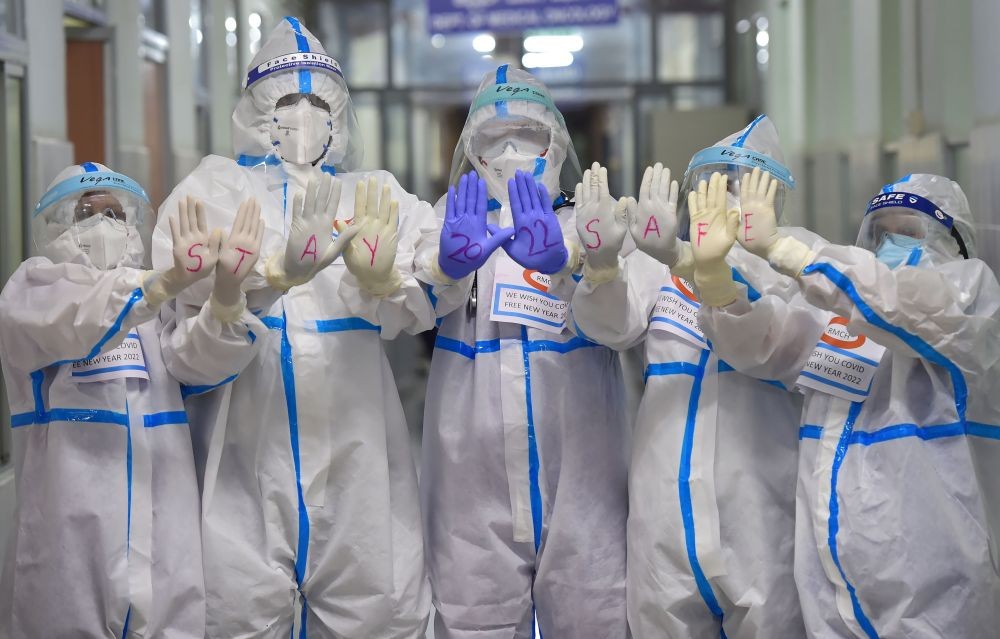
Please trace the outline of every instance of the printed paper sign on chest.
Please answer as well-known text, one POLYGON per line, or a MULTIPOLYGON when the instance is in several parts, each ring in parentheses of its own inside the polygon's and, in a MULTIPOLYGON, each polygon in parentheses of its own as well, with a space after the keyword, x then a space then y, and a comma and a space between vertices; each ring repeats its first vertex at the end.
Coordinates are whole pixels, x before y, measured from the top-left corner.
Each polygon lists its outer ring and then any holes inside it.
POLYGON ((525 269, 512 260, 508 255, 502 253, 496 263, 490 319, 499 322, 515 323, 558 334, 565 328, 568 303, 560 300, 549 292, 552 278, 536 271, 525 269))
POLYGON ((673 275, 671 281, 668 285, 661 287, 657 301, 650 316, 649 330, 673 334, 697 347, 707 347, 708 342, 700 328, 697 319, 700 303, 692 291, 692 287, 690 283, 673 275))
POLYGON ((93 358, 74 362, 71 367, 71 378, 77 383, 105 381, 114 379, 135 378, 149 380, 149 376, 141 344, 138 333, 133 332, 128 334, 121 344, 117 347, 93 358))
POLYGON ((848 321, 841 317, 835 317, 830 323, 796 382, 798 386, 806 387, 850 401, 861 401, 868 396, 873 378, 886 349, 863 335, 854 335, 846 329, 848 321))

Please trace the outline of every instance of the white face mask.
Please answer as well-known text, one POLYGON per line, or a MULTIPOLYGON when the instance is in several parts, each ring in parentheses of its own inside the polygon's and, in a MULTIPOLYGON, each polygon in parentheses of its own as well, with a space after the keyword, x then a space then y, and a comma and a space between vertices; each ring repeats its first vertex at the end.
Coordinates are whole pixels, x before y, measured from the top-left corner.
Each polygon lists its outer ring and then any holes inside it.
POLYGON ((514 178, 516 171, 520 170, 533 174, 535 170, 538 156, 520 153, 515 150, 512 145, 507 145, 504 150, 498 157, 488 160, 484 158, 477 168, 479 173, 488 184, 490 195, 501 202, 508 201, 507 185, 509 180, 514 178))
POLYGON ((308 101, 303 99, 294 105, 275 109, 270 129, 270 137, 275 151, 287 162, 301 165, 312 164, 324 157, 331 141, 332 117, 326 110, 311 105, 308 101))
POLYGON ((72 261, 80 255, 85 255, 92 265, 102 270, 109 270, 123 264, 134 266, 141 266, 144 249, 136 229, 102 215, 101 219, 92 224, 75 226, 65 231, 44 249, 43 253, 54 262, 59 263, 72 261))

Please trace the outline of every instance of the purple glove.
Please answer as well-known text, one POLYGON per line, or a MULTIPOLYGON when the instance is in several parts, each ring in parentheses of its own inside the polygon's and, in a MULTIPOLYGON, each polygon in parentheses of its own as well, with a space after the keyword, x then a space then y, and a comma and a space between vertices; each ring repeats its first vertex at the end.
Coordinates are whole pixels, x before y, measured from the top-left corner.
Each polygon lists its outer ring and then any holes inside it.
MULTIPOLYGON (((553 210, 551 200, 544 185, 535 183, 531 175, 527 172, 517 171, 514 178, 508 181, 508 190, 513 220, 516 230, 516 236, 504 243, 504 248, 511 258, 526 269, 532 269, 544 274, 555 274, 564 268, 568 259, 568 252, 564 244, 562 231, 558 219, 553 210)), ((490 229, 495 235, 500 234, 500 230, 490 229)))
POLYGON ((478 178, 476 172, 472 171, 460 178, 457 195, 454 186, 449 187, 446 202, 445 220, 441 231, 438 263, 443 273, 453 279, 458 280, 480 268, 494 251, 514 234, 514 228, 502 229, 493 226, 492 236, 487 231, 487 186, 484 180, 478 178))

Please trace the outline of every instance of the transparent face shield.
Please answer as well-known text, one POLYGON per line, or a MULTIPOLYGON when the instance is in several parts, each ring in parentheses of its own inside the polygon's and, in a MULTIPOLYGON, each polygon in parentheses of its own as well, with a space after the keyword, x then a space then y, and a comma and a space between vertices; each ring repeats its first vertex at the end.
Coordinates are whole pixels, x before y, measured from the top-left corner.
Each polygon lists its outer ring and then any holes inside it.
POLYGON ((916 265, 925 255, 938 255, 950 259, 960 256, 967 258, 968 254, 965 244, 952 218, 924 197, 906 192, 891 192, 878 195, 870 202, 855 245, 873 252, 888 263, 916 265))
POLYGON ((557 207, 568 203, 577 184, 582 178, 579 162, 563 118, 542 86, 522 81, 502 84, 485 84, 474 100, 453 155, 449 183, 456 184, 462 175, 473 169, 485 178, 500 173, 495 179, 487 179, 490 190, 491 208, 496 208, 505 196, 504 188, 506 170, 516 165, 534 174, 537 181, 546 185, 557 207), (489 174, 491 164, 496 171, 489 174), (504 155, 505 162, 497 162, 504 155))
POLYGON ((57 185, 44 196, 32 218, 32 236, 37 252, 57 262, 74 261, 79 255, 94 266, 106 270, 121 266, 140 268, 147 266, 146 259, 155 220, 148 200, 139 185, 125 176, 110 172, 91 172, 75 176, 57 185))
POLYGON ((740 187, 744 179, 756 168, 769 172, 778 183, 775 198, 775 212, 780 224, 787 190, 794 188, 795 183, 788 169, 768 156, 744 148, 732 147, 710 147, 696 154, 692 160, 681 184, 678 205, 678 236, 683 240, 689 240, 690 213, 688 209, 688 195, 692 190, 696 190, 701 181, 709 182, 712 174, 717 172, 728 177, 727 187, 728 195, 728 208, 740 208, 740 187))
POLYGON ((260 156, 242 155, 239 160, 243 166, 278 166, 283 160, 292 164, 321 166, 325 171, 341 173, 358 170, 363 158, 363 143, 357 118, 344 77, 337 62, 328 56, 316 54, 297 56, 293 54, 279 58, 280 64, 269 61, 250 71, 246 92, 251 93, 253 106, 238 104, 234 120, 259 122, 258 118, 265 117, 270 153, 260 156), (300 71, 309 71, 310 82, 305 86, 301 80, 300 71), (247 109, 256 112, 248 116, 247 109))

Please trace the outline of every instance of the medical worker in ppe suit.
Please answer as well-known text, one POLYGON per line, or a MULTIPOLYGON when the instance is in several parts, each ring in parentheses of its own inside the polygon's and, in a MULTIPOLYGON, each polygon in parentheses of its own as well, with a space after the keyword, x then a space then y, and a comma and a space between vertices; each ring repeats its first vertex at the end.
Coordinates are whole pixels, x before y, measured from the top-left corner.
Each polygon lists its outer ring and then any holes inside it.
POLYGON ((233 273, 237 246, 256 253, 262 225, 252 201, 239 208, 240 225, 224 238, 220 230, 210 234, 198 206, 185 202, 172 233, 187 249, 171 257, 159 272, 143 269, 153 220, 148 198, 137 182, 100 164, 87 162, 66 168, 55 178, 32 215, 32 236, 40 256, 28 259, 17 269, 0 294, 0 357, 11 408, 18 504, 0 586, 0 636, 12 639, 48 637, 203 637, 205 625, 197 485, 189 429, 180 388, 161 354, 159 308, 171 297, 214 272, 221 272, 209 289, 212 300, 192 322, 212 336, 201 347, 217 356, 242 347, 256 318, 240 309, 240 283, 256 258, 251 256, 233 273))
MULTIPOLYGON (((248 304, 270 330, 256 336, 262 352, 237 376, 213 379, 216 388, 191 400, 192 417, 205 432, 196 434, 203 452, 203 533, 208 637, 331 637, 346 638, 421 637, 430 611, 415 473, 403 411, 380 340, 433 327, 433 311, 425 292, 412 275, 413 246, 423 224, 433 225, 433 208, 404 191, 388 172, 355 173, 361 151, 355 117, 340 67, 297 19, 288 17, 274 28, 251 63, 245 89, 232 118, 236 161, 211 155, 180 183, 164 205, 167 213, 175 200, 190 194, 202 199, 212 222, 227 225, 234 203, 252 193, 261 204, 265 227, 261 262, 246 283, 248 304), (332 237, 334 215, 341 233, 332 237)), ((177 313, 182 319, 199 312, 205 292, 195 288, 177 300, 177 313)), ((163 214, 154 237, 154 263, 166 261, 172 249, 163 214)), ((179 321, 167 344, 186 343, 184 322, 179 321)))
MULTIPOLYGON (((596 165, 586 173, 576 195, 577 229, 587 254, 584 275, 573 296, 572 317, 584 335, 619 351, 644 342, 646 383, 635 426, 629 486, 628 557, 628 619, 636 638, 687 637, 774 638, 805 635, 792 572, 797 433, 800 402, 786 390, 733 371, 705 337, 697 323, 698 306, 711 300, 717 291, 694 280, 690 243, 678 238, 678 184, 660 164, 645 170, 637 201, 631 198, 614 201, 608 194, 606 170, 596 165), (622 257, 618 254, 629 232, 639 250, 622 257)), ((725 172, 722 179, 738 185, 755 165, 767 165, 784 178, 776 187, 782 192, 795 185, 785 166, 774 125, 763 115, 743 129, 694 155, 685 177, 684 197, 706 187, 705 179, 715 171, 725 172)), ((794 281, 772 271, 763 259, 738 249, 720 266, 740 279, 740 289, 753 298, 768 290, 784 299, 796 294, 794 281)), ((737 207, 740 201, 723 187, 721 194, 737 207)))
POLYGON ((534 637, 534 613, 543 636, 585 638, 626 637, 625 599, 626 443, 621 372, 616 353, 571 334, 552 288, 573 285, 571 274, 579 269, 580 253, 574 237, 574 214, 559 186, 570 192, 581 176, 566 125, 544 85, 528 73, 502 65, 481 82, 457 147, 451 176, 459 187, 445 198, 443 227, 426 235, 417 256, 418 277, 425 281, 442 319, 432 359, 425 411, 421 487, 438 638, 512 639, 534 637), (477 174, 457 177, 472 168, 477 174))
POLYGON ((955 182, 937 175, 910 175, 887 187, 870 202, 855 246, 819 245, 811 248, 776 227, 773 205, 774 182, 765 172, 749 180, 742 201, 742 219, 706 197, 702 247, 694 246, 697 279, 703 271, 728 293, 701 307, 701 323, 719 354, 737 369, 799 387, 806 394, 801 431, 796 521, 796 578, 810 637, 982 638, 996 636, 1000 625, 1000 587, 995 550, 997 486, 979 483, 973 461, 990 459, 994 474, 1000 449, 1000 409, 996 366, 1000 353, 1000 287, 989 267, 975 257, 974 223, 965 194, 955 182), (748 249, 767 258, 776 270, 796 279, 811 310, 768 295, 754 301, 724 278, 719 264, 736 238, 748 249))

